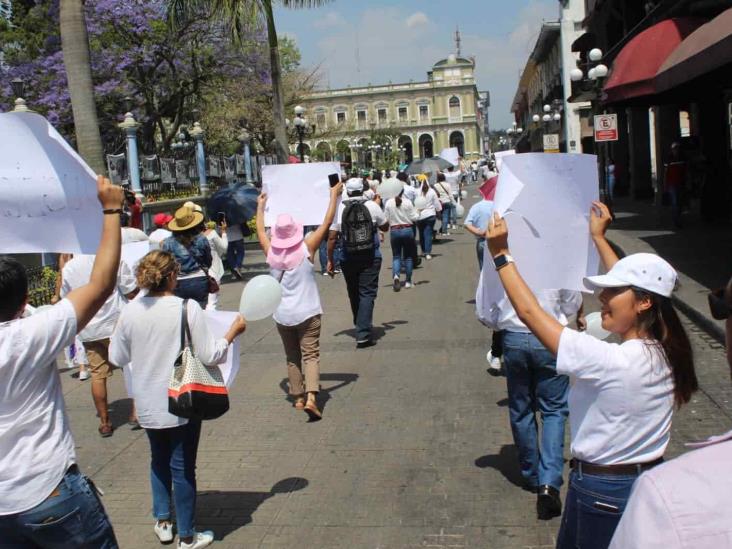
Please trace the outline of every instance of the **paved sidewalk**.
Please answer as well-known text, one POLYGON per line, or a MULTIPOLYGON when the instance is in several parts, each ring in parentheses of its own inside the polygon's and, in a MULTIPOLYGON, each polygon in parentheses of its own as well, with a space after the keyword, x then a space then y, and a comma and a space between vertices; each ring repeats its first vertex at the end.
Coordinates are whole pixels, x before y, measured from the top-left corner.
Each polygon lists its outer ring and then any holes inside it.
MULTIPOLYGON (((485 357, 491 334, 475 320, 473 298, 478 274, 472 237, 459 230, 450 240, 436 246, 434 260, 415 271, 416 288, 395 293, 390 288, 390 254, 387 244, 375 317, 380 337, 377 347, 355 351, 344 281, 318 277, 325 309, 322 342, 324 420, 308 424, 304 413, 295 411, 286 400, 284 355, 278 335, 271 321, 252 322, 243 340, 240 372, 233 391, 231 411, 221 418, 204 424, 199 457, 198 527, 214 529, 220 548, 282 547, 343 548, 471 547, 500 549, 553 547, 559 521, 536 521, 533 496, 519 488, 520 478, 507 415, 505 379, 487 376, 485 357)), ((148 479, 149 448, 145 434, 124 425, 130 403, 125 394, 121 374, 111 380, 112 417, 119 427, 111 439, 98 438, 89 385, 62 375, 81 467, 105 493, 104 500, 123 549, 159 548, 152 529, 150 489, 148 479)), ((732 392, 721 346, 690 324, 703 390, 676 416, 669 456, 683 452, 683 443, 732 429, 732 392)), ((224 284, 222 308, 233 309, 238 305, 242 283, 224 284)), ((252 274, 265 272, 262 253, 248 253, 246 264, 252 274)))

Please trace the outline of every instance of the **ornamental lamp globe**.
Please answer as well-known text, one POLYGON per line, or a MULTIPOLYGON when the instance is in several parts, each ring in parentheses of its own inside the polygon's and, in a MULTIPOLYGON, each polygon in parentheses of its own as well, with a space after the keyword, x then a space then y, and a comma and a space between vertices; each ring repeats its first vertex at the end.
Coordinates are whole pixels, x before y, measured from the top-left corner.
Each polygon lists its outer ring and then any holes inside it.
POLYGON ((584 74, 582 70, 578 68, 575 68, 570 71, 570 77, 571 81, 577 82, 582 80, 584 76, 584 74))
POLYGON ((588 55, 589 55, 589 59, 594 62, 600 61, 601 60, 603 56, 603 51, 598 48, 594 48, 592 49, 591 49, 588 55))

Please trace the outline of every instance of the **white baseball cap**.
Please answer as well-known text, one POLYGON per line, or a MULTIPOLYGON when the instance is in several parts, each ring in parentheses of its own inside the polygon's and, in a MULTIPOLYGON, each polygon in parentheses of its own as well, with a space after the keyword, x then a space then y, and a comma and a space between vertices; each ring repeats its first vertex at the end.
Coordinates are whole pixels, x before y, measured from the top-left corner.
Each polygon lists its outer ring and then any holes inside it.
POLYGON ((345 185, 345 188, 348 193, 357 192, 363 192, 363 180, 360 178, 349 178, 345 185))
POLYGON ((636 253, 619 260, 606 274, 597 276, 587 277, 583 280, 588 286, 599 288, 614 288, 632 286, 670 298, 677 282, 677 273, 669 263, 657 255, 648 253, 636 253))

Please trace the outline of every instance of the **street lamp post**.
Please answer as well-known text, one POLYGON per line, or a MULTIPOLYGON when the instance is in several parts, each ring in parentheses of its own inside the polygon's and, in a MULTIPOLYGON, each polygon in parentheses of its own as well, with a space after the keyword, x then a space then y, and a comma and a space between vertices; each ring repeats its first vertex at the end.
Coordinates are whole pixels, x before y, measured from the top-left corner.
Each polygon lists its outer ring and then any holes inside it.
POLYGON ((189 133, 194 138, 196 145, 196 157, 199 181, 199 191, 202 196, 208 196, 208 189, 206 173, 206 163, 204 143, 204 137, 205 133, 199 122, 194 122, 193 127, 189 133))
POLYGON ((251 184, 253 183, 251 165, 251 156, 250 147, 251 137, 247 130, 243 128, 239 136, 239 140, 243 146, 246 179, 246 183, 251 184))
POLYGON ((14 107, 13 112, 29 112, 25 99, 23 98, 25 89, 25 83, 23 79, 19 77, 17 77, 10 81, 13 93, 16 98, 14 103, 14 107))
POLYGON ((142 199, 143 195, 141 185, 137 141, 137 131, 139 124, 134 118, 132 112, 127 112, 122 123, 117 126, 125 132, 127 143, 127 160, 130 185, 136 197, 142 199))
POLYGON ((299 144, 299 151, 300 161, 304 163, 305 162, 304 147, 303 140, 306 129, 307 124, 307 120, 303 116, 305 109, 301 106, 297 105, 294 110, 296 116, 293 122, 297 133, 299 144))

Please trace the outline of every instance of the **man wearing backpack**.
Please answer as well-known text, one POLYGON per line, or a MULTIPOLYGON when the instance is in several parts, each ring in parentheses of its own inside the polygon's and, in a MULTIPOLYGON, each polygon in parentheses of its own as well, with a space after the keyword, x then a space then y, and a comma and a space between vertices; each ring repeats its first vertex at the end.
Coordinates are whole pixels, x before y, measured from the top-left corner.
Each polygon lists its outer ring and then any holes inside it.
POLYGON ((346 283, 356 332, 357 348, 365 348, 375 344, 371 336, 374 304, 378 290, 379 275, 382 259, 377 229, 388 231, 389 225, 376 197, 376 201, 366 200, 363 194, 363 184, 361 178, 350 178, 345 185, 348 198, 344 200, 342 213, 331 227, 328 243, 328 274, 333 274, 333 255, 338 234, 342 233, 343 247, 341 266, 346 283))

